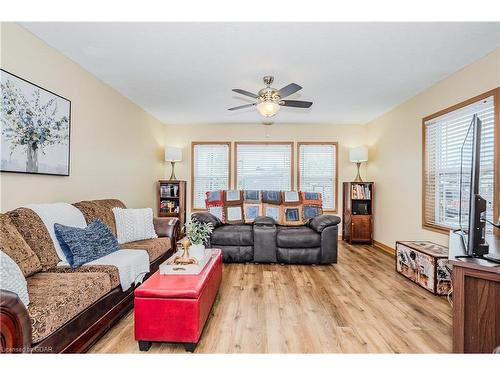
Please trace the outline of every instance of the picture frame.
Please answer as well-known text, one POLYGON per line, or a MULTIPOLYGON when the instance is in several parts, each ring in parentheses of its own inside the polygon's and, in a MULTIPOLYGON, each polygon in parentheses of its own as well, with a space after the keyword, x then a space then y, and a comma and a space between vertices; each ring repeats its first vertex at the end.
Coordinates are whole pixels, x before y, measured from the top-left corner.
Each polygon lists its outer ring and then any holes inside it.
POLYGON ((71 112, 71 101, 55 93, 14 74, 4 69, 0 69, 1 96, 0 115, 0 172, 61 176, 70 176, 71 112))

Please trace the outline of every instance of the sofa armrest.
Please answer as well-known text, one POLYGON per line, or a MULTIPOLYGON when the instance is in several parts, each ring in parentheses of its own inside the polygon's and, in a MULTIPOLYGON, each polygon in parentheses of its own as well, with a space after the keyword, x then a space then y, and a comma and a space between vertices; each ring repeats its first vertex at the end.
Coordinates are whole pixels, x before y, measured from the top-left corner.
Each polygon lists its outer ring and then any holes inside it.
POLYGON ((325 215, 319 215, 309 220, 306 224, 309 227, 319 233, 320 233, 326 228, 332 226, 337 226, 341 221, 341 219, 337 216, 333 215, 329 215, 323 214, 325 215))
POLYGON ((175 252, 176 248, 176 244, 180 234, 181 229, 180 227, 180 223, 178 218, 170 217, 156 217, 153 221, 155 231, 159 237, 167 237, 171 238, 171 247, 175 252))
POLYGON ((23 353, 31 351, 32 330, 30 317, 25 306, 16 294, 12 292, 4 290, 0 290, 0 352, 5 353, 23 353))
POLYGON ((214 229, 222 225, 222 223, 217 217, 212 214, 208 212, 196 212, 191 214, 191 219, 195 221, 197 221, 201 223, 211 223, 214 229))
POLYGON ((256 226, 273 226, 277 224, 275 220, 273 218, 266 216, 259 216, 254 220, 253 225, 256 226))

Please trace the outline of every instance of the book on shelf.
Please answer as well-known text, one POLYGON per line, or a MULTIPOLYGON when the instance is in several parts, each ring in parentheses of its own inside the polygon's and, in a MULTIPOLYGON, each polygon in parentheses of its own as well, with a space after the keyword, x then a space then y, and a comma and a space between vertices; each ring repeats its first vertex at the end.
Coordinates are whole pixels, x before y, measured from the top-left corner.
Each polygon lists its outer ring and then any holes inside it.
POLYGON ((160 186, 160 197, 163 198, 178 198, 179 196, 179 186, 175 184, 165 184, 160 186))
POLYGON ((351 190, 352 190, 351 194, 351 198, 354 199, 364 199, 368 200, 371 199, 371 191, 369 187, 369 185, 361 184, 352 184, 351 190))

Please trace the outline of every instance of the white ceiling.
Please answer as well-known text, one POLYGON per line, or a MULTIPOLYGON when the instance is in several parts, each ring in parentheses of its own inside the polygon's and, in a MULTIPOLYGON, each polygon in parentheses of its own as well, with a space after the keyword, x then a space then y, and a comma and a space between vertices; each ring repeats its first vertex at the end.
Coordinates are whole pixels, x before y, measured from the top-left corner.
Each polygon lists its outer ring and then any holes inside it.
POLYGON ((310 109, 282 108, 275 119, 275 123, 366 123, 500 46, 500 23, 22 23, 23 26, 165 123, 179 124, 190 123, 262 123, 262 118, 254 108, 231 112, 227 108, 251 102, 251 98, 232 93, 231 88, 241 88, 255 93, 264 86, 262 76, 269 74, 276 76, 273 87, 280 88, 291 82, 299 83, 304 89, 288 98, 314 101, 310 109))

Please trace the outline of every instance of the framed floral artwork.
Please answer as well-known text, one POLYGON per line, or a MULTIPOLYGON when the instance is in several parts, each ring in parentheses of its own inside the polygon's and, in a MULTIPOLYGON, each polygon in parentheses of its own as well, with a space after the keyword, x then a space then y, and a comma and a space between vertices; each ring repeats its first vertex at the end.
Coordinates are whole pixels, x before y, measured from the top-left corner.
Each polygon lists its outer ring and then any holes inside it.
POLYGON ((71 114, 71 102, 67 99, 32 83, 0 68, 1 95, 0 116, 0 171, 7 172, 69 176, 70 168, 70 136, 71 114))

